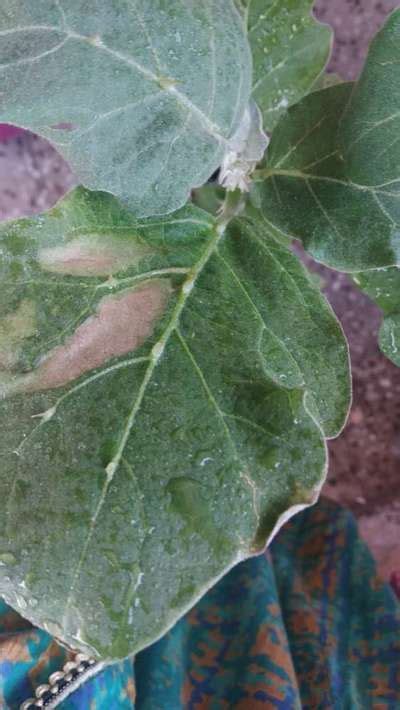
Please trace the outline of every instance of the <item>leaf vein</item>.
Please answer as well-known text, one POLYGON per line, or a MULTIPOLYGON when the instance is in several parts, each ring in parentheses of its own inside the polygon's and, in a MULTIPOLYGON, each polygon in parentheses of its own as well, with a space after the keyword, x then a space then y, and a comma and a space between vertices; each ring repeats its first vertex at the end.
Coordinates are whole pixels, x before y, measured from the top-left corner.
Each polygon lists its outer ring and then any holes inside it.
POLYGON ((225 418, 224 414, 219 405, 206 379, 202 370, 198 364, 186 340, 177 327, 176 334, 194 369, 218 417, 227 437, 233 454, 236 459, 243 469, 240 472, 240 477, 251 490, 253 502, 254 513, 257 521, 260 522, 260 513, 258 499, 260 492, 255 482, 248 473, 247 468, 241 458, 231 432, 225 418))
MULTIPOLYGON (((277 341, 288 356, 290 360, 292 360, 295 365, 294 359, 288 348, 282 339, 272 331, 271 327, 266 322, 263 316, 236 272, 219 252, 218 256, 223 263, 226 269, 243 293, 250 304, 260 323, 265 331, 269 332, 273 339, 277 341)), ((259 350, 260 357, 264 360, 262 363, 264 366, 265 359, 263 356, 261 350, 259 350)))
POLYGON ((306 178, 305 182, 306 186, 317 206, 324 216, 326 220, 340 239, 344 239, 343 238, 336 224, 332 219, 319 199, 314 190, 311 186, 308 180, 306 178))
POLYGON ((45 57, 55 53, 59 51, 68 41, 68 37, 65 37, 59 44, 52 48, 43 52, 40 54, 33 57, 27 57, 17 60, 6 63, 0 64, 0 70, 3 69, 20 66, 26 64, 30 64, 34 62, 39 61, 45 57))

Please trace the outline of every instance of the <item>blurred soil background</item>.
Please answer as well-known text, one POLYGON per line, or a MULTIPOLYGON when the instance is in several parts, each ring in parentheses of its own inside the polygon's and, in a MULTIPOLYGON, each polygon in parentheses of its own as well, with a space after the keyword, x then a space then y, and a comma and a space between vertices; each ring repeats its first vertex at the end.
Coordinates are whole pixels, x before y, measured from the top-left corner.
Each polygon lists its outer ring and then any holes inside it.
MULTIPOLYGON (((308 267, 322 275, 325 291, 342 324, 350 344, 353 374, 354 400, 348 423, 343 433, 337 440, 330 442, 330 468, 325 494, 350 508, 358 518, 361 531, 373 550, 383 576, 387 579, 396 571, 400 574, 400 371, 379 352, 377 345, 377 333, 381 317, 378 309, 354 287, 347 277, 315 264, 305 257, 308 267)), ((64 162, 47 143, 35 136, 27 133, 9 137, 6 142, 0 143, 0 219, 8 219, 41 211, 55 203, 76 181, 64 162)), ((335 31, 335 42, 329 69, 347 80, 355 79, 362 68, 370 40, 382 24, 390 11, 399 6, 398 0, 316 0, 315 14, 322 21, 329 23, 335 31)))

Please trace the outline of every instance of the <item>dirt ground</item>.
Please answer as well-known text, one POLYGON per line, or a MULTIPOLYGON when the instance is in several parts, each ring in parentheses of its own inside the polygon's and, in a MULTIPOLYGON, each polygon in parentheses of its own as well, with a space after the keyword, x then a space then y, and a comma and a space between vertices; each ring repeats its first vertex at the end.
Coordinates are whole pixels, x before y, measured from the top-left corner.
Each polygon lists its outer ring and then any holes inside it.
MULTIPOLYGON (((354 287, 346 277, 314 264, 307 259, 310 268, 318 271, 324 279, 326 293, 342 323, 350 344, 354 389, 354 401, 348 424, 340 438, 330 443, 330 472, 324 493, 351 508, 358 518, 362 532, 374 551, 383 576, 388 579, 392 573, 400 570, 400 371, 377 350, 377 335, 380 319, 379 311, 354 287)), ((61 158, 45 142, 34 136, 27 134, 0 145, 0 219, 7 219, 46 209, 74 184, 74 178, 61 158)), ((400 4, 394 0, 317 0, 316 15, 335 29, 335 43, 329 69, 348 79, 354 79, 362 67, 369 42, 390 11, 400 4)))

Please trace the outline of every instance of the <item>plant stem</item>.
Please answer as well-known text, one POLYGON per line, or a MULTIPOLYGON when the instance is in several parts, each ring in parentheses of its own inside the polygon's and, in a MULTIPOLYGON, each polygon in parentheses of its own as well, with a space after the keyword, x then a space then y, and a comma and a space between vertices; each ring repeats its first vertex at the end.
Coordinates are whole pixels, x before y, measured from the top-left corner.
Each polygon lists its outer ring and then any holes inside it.
POLYGON ((216 225, 217 230, 220 236, 224 233, 230 221, 240 214, 245 205, 245 200, 244 195, 239 189, 234 191, 227 191, 224 202, 222 204, 217 218, 216 225))

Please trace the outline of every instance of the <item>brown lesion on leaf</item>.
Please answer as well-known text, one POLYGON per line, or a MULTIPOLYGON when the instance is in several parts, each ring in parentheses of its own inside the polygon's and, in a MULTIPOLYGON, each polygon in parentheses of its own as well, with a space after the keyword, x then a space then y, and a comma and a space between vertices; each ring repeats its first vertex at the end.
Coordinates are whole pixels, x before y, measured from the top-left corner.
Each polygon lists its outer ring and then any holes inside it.
POLYGON ((142 345, 153 332, 155 324, 165 311, 172 290, 169 279, 155 279, 146 282, 134 289, 128 289, 115 295, 104 297, 99 303, 95 314, 86 319, 64 343, 54 348, 40 360, 36 369, 25 375, 7 379, 1 378, 0 387, 3 397, 18 393, 30 393, 62 387, 79 378, 84 374, 100 367, 112 359, 132 352, 142 345))
POLYGON ((137 239, 133 239, 131 235, 120 236, 92 233, 88 233, 74 238, 68 241, 64 245, 40 250, 38 254, 38 261, 43 270, 53 273, 76 276, 111 276, 136 265, 145 257, 154 253, 154 249, 137 239))
POLYGON ((36 321, 36 306, 34 302, 24 298, 20 303, 17 309, 0 320, 0 370, 10 370, 17 364, 23 342, 27 338, 34 336, 37 330, 36 321))

